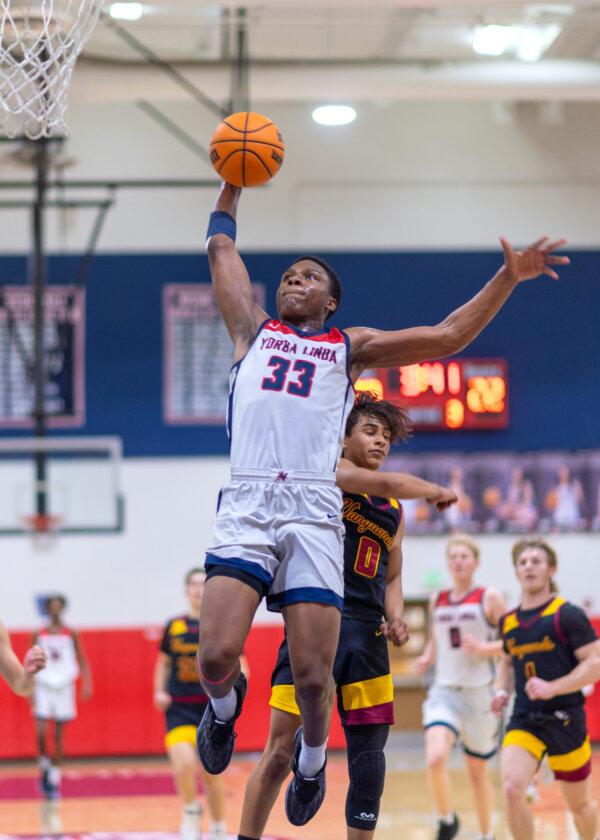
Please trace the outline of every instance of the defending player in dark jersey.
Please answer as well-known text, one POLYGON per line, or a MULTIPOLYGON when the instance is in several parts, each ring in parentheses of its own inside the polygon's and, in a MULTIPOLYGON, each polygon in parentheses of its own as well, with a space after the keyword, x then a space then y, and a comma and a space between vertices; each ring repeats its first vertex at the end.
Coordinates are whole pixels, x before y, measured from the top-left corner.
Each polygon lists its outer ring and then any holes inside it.
POLYGON ((209 840, 223 840, 226 836, 225 809, 225 797, 222 777, 205 773, 198 760, 195 747, 196 730, 208 702, 199 680, 196 668, 196 657, 199 640, 200 605, 204 588, 205 572, 200 568, 193 568, 185 575, 185 590, 188 603, 188 611, 169 620, 164 629, 154 673, 154 705, 165 713, 166 729, 165 744, 172 767, 177 789, 183 803, 183 809, 180 833, 181 840, 200 840, 201 805, 198 799, 197 783, 199 773, 206 791, 211 819, 209 840))
MULTIPOLYGON (((376 825, 385 772, 384 747, 393 718, 393 688, 389 662, 387 639, 400 646, 408 639, 402 618, 403 608, 401 573, 402 507, 395 499, 399 494, 411 498, 424 497, 437 502, 441 509, 457 499, 452 492, 410 476, 377 472, 395 439, 407 437, 407 418, 391 404, 362 393, 348 418, 343 458, 337 476, 338 485, 344 489, 343 516, 346 532, 344 544, 344 605, 339 643, 333 670, 340 714, 346 735, 350 781, 346 805, 346 820, 350 840, 371 838, 376 825)), ((267 746, 247 785, 239 840, 252 840, 261 836, 280 787, 289 771, 300 714, 296 701, 287 640, 283 640, 272 677, 271 726, 267 746)))
POLYGON ((507 705, 510 693, 515 690, 515 704, 502 746, 501 761, 502 784, 509 825, 515 840, 534 840, 533 815, 526 799, 527 789, 545 753, 571 811, 581 840, 596 840, 598 829, 597 807, 591 796, 591 751, 586 725, 582 688, 600 679, 600 641, 583 610, 557 596, 553 580, 557 567, 557 557, 551 546, 542 539, 523 539, 513 546, 513 561, 522 592, 520 606, 503 617, 500 623, 504 652, 496 681, 497 692, 491 708, 498 713, 507 705))

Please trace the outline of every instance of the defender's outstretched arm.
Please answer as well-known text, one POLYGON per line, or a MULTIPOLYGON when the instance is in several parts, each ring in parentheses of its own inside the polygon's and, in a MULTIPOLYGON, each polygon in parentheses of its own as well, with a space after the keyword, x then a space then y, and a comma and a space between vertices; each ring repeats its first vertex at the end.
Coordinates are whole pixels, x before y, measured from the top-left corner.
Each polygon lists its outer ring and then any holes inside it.
POLYGON ((523 251, 514 251, 506 239, 501 239, 504 256, 504 265, 480 292, 436 326, 428 327, 418 327, 396 331, 383 331, 367 328, 351 328, 347 330, 351 344, 351 365, 353 378, 357 378, 365 368, 381 367, 412 364, 451 355, 467 347, 497 313, 519 283, 545 274, 556 280, 558 276, 552 266, 569 265, 568 257, 557 256, 553 253, 565 244, 566 239, 548 243, 548 237, 543 237, 523 251))
POLYGON ((425 498, 428 503, 436 504, 437 510, 443 510, 458 501, 456 493, 450 489, 425 480, 411 474, 395 472, 384 472, 358 467, 346 458, 340 458, 336 474, 336 483, 343 492, 356 494, 365 493, 386 498, 407 499, 425 498))
POLYGON ((210 219, 206 245, 212 281, 218 306, 234 345, 234 361, 242 357, 255 336, 257 328, 268 316, 255 302, 248 272, 235 246, 235 221, 241 189, 223 182, 210 219))

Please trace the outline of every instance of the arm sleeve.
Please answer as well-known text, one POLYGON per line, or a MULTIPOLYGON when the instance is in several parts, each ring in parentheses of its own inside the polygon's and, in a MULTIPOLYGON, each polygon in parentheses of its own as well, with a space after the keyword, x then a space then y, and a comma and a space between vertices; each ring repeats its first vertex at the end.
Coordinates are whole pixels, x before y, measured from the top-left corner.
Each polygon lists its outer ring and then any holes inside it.
POLYGON ((566 603, 560 611, 559 620, 560 629, 569 642, 570 646, 574 650, 596 641, 598 637, 587 616, 581 608, 572 604, 566 603))
POLYGON ((160 645, 160 651, 166 654, 170 654, 169 637, 169 631, 171 623, 169 620, 165 626, 161 640, 160 645))

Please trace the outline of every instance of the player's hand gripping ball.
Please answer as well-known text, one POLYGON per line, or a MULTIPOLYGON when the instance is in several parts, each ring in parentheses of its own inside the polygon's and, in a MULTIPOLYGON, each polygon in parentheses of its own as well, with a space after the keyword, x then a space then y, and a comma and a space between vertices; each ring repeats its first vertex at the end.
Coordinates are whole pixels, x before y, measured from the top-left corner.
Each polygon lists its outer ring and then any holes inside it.
POLYGON ((239 112, 229 116, 220 123, 211 139, 210 146, 210 155, 213 166, 222 179, 236 187, 251 187, 264 184, 278 172, 283 162, 285 151, 285 146, 281 133, 276 125, 266 117, 254 112, 239 112))

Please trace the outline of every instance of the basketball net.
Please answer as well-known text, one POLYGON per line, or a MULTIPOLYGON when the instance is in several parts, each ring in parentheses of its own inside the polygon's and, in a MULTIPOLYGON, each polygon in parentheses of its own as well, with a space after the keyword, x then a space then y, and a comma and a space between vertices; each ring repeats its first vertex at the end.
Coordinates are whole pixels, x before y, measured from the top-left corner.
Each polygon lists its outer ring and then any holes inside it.
POLYGON ((66 131, 65 114, 72 71, 78 57, 88 40, 100 14, 102 0, 0 0, 0 131, 7 137, 24 136, 34 139, 51 136, 59 129, 66 131))
POLYGON ((29 531, 33 542, 33 547, 37 550, 46 550, 50 548, 54 545, 56 538, 58 529, 62 521, 62 517, 49 514, 34 514, 22 517, 23 525, 26 530, 29 531))

